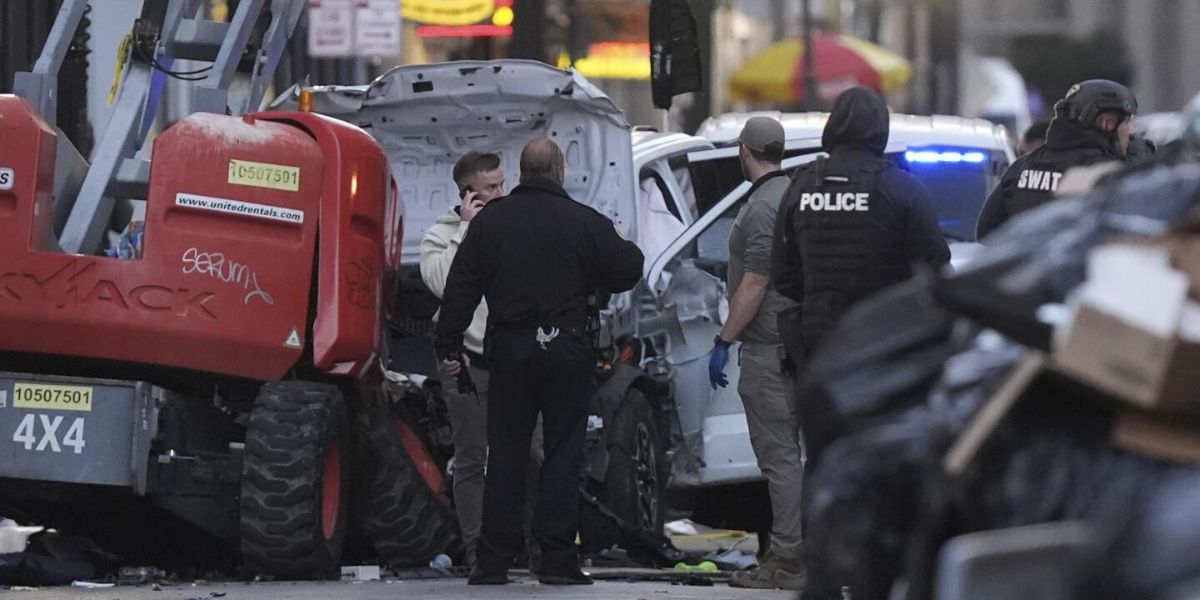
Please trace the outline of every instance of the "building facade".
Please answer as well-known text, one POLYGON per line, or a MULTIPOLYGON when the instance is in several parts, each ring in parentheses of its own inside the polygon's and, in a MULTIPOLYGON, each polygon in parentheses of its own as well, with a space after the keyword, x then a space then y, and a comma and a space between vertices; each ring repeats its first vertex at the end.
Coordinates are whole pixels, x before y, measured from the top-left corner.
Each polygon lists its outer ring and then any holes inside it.
POLYGON ((1011 55, 1020 41, 1036 35, 1060 35, 1072 40, 1082 40, 1095 36, 1115 35, 1123 44, 1124 57, 1129 67, 1132 86, 1137 94, 1143 112, 1177 110, 1200 90, 1200 39, 1195 34, 1200 26, 1200 0, 1003 0, 962 0, 963 42, 968 51, 981 55, 1003 56, 1011 55))

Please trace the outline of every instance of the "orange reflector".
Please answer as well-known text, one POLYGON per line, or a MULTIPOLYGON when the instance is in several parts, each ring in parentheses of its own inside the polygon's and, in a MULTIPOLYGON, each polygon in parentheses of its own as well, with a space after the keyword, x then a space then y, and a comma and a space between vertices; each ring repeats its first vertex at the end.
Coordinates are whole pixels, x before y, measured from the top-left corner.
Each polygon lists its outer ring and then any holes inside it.
POLYGON ((312 112, 314 107, 314 94, 312 90, 308 89, 304 89, 300 91, 299 98, 299 110, 302 112, 312 112))

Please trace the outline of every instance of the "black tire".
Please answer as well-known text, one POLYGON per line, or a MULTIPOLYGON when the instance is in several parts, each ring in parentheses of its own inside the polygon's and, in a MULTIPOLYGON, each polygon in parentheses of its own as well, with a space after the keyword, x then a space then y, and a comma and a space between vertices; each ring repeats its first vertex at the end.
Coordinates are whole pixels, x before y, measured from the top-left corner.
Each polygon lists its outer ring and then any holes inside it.
POLYGON ((364 442, 364 463, 367 468, 361 514, 362 525, 382 561, 395 568, 425 567, 437 554, 447 554, 457 564, 463 556, 463 543, 455 514, 440 491, 431 488, 406 450, 398 428, 400 424, 386 407, 367 406, 359 416, 360 439, 364 442))
MULTIPOLYGON (((641 390, 630 388, 608 427, 606 436, 609 462, 604 484, 598 489, 597 498, 617 515, 638 529, 662 535, 665 510, 665 488, 668 472, 655 409, 641 390)), ((618 527, 586 503, 581 508, 580 534, 584 553, 594 553, 618 545, 629 548, 618 527)))
POLYGON ((250 577, 262 575, 278 579, 321 579, 338 577, 346 529, 349 448, 346 444, 346 409, 340 392, 335 386, 306 382, 290 381, 266 384, 261 389, 252 411, 246 437, 242 474, 240 507, 243 572, 250 577), (325 483, 334 474, 338 481, 325 483))

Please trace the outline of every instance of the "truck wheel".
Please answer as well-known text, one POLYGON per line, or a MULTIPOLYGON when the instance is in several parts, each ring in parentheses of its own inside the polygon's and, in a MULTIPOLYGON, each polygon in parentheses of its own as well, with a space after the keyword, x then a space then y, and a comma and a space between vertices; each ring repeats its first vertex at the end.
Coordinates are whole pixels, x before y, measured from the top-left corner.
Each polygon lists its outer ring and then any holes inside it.
POLYGON ((335 386, 306 382, 290 381, 266 384, 262 387, 251 414, 244 450, 240 506, 243 570, 249 576, 266 575, 279 579, 317 579, 337 577, 346 530, 348 463, 344 446, 346 430, 346 412, 341 392, 335 386))
MULTIPOLYGON (((604 483, 597 496, 600 501, 632 526, 644 531, 662 534, 665 509, 663 502, 667 474, 665 456, 654 409, 642 391, 630 387, 607 429, 609 463, 604 483)), ((585 552, 597 552, 625 542, 619 529, 602 515, 586 504, 581 509, 581 538, 585 552)))
POLYGON ((439 554, 446 554, 457 562, 462 558, 463 546, 457 520, 441 488, 441 468, 429 453, 424 444, 407 423, 394 417, 385 407, 365 408, 359 420, 368 455, 366 462, 372 469, 366 475, 362 516, 362 525, 381 559, 394 568, 424 567, 439 554))

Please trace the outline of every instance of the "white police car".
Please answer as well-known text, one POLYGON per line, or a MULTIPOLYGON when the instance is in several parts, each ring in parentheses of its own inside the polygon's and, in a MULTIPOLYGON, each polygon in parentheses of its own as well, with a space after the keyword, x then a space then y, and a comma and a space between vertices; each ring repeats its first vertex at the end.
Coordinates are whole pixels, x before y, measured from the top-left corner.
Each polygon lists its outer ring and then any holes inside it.
MULTIPOLYGON (((1015 159, 1014 144, 1007 129, 986 120, 937 115, 931 116, 892 114, 888 145, 885 152, 894 161, 920 179, 930 191, 942 230, 950 242, 954 266, 964 264, 976 251, 975 222, 986 198, 1005 170, 1015 159)), ((766 116, 779 120, 784 126, 786 139, 785 158, 820 152, 820 140, 828 113, 806 113, 754 112, 725 114, 707 119, 696 133, 722 147, 732 147, 746 120, 754 116, 766 116)), ((736 169, 736 147, 730 156, 736 169)))

